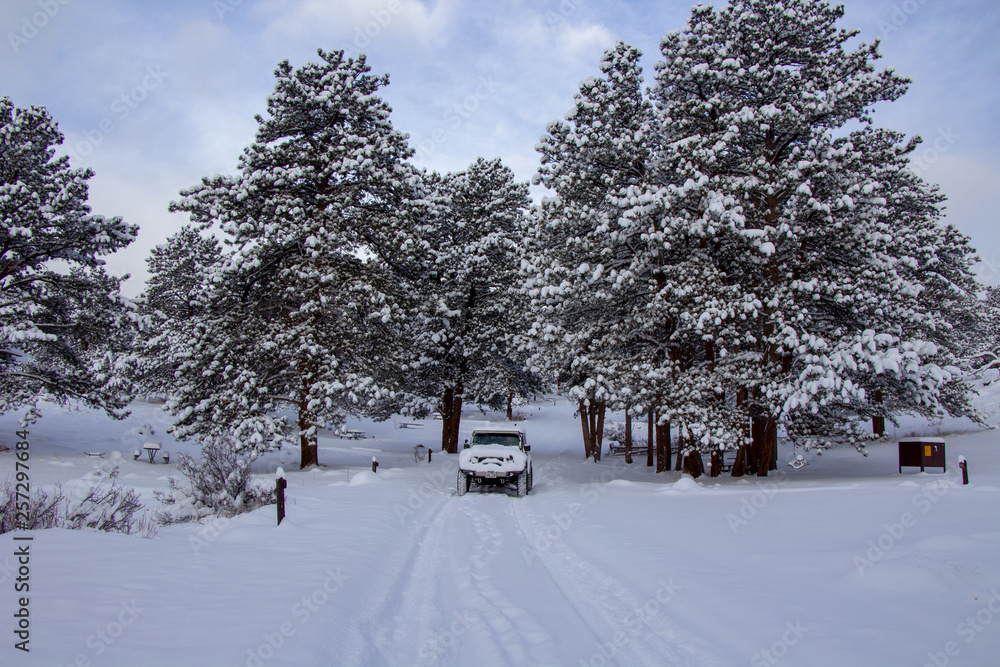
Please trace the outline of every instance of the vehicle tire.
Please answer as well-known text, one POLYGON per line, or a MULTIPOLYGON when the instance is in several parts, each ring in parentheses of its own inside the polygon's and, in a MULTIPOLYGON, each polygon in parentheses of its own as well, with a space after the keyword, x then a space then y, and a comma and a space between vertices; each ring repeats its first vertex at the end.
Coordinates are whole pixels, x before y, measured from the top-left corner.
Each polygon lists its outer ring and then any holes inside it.
POLYGON ((533 469, 529 467, 528 471, 527 486, 527 492, 530 493, 533 487, 533 469))
POLYGON ((517 497, 523 497, 527 494, 528 490, 528 471, 526 470, 517 476, 517 497))
POLYGON ((457 494, 461 496, 465 495, 471 487, 471 481, 466 472, 459 470, 457 480, 457 494))

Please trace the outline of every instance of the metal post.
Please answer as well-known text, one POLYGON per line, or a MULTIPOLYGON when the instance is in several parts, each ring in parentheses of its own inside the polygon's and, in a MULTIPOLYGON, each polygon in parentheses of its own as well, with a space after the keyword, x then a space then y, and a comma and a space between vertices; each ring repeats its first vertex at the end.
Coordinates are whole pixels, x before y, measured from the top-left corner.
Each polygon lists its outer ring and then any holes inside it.
POLYGON ((963 477, 963 485, 969 485, 968 466, 966 459, 963 456, 959 456, 959 467, 961 468, 963 477))
POLYGON ((430 464, 432 457, 432 451, 434 451, 430 448, 428 448, 427 453, 428 464, 429 462, 430 464))

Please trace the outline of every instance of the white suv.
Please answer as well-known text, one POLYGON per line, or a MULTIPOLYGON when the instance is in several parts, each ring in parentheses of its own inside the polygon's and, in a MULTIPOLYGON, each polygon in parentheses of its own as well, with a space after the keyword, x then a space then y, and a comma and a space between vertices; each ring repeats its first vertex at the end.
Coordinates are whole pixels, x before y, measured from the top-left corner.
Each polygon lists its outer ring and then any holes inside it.
POLYGON ((532 464, 530 454, 530 447, 526 442, 525 432, 517 427, 506 428, 491 428, 473 430, 471 441, 466 443, 464 448, 459 454, 459 465, 457 483, 457 491, 460 496, 470 490, 473 483, 483 486, 510 486, 516 489, 517 497, 523 497, 531 490, 533 482, 532 464))

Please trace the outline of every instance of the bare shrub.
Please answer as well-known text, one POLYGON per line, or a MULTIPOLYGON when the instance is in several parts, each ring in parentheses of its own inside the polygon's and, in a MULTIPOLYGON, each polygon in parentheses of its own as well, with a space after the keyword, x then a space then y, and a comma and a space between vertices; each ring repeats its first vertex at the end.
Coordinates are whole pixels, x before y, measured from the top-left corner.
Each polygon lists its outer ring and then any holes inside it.
POLYGON ((18 498, 16 486, 11 478, 6 478, 0 487, 0 534, 17 529, 35 530, 51 528, 81 529, 85 528, 107 532, 131 533, 138 523, 142 535, 150 537, 156 532, 148 530, 149 517, 136 517, 143 506, 136 491, 122 486, 116 479, 117 468, 107 474, 109 481, 102 479, 89 487, 76 498, 66 497, 60 485, 50 494, 43 490, 36 490, 25 500, 23 495, 18 498), (22 511, 18 511, 19 501, 22 511))
POLYGON ((13 478, 7 477, 0 486, 0 534, 18 529, 35 530, 56 527, 60 524, 61 511, 65 498, 58 487, 51 496, 42 490, 36 490, 30 494, 26 502, 24 496, 18 497, 13 478), (18 502, 22 503, 22 510, 25 510, 23 503, 27 502, 26 511, 18 512, 18 502))
POLYGON ((157 521, 166 524, 195 520, 211 514, 230 517, 276 502, 274 490, 261 485, 253 477, 250 466, 256 457, 256 451, 245 457, 229 440, 208 440, 203 446, 201 459, 197 460, 186 454, 180 454, 177 468, 187 479, 189 485, 185 486, 175 478, 169 478, 169 489, 154 491, 155 497, 169 508, 157 513, 157 521))
POLYGON ((143 507, 138 494, 134 489, 123 487, 116 479, 112 478, 110 484, 102 481, 93 485, 76 501, 67 502, 63 526, 72 529, 88 528, 108 532, 131 533, 137 521, 137 514, 143 507))

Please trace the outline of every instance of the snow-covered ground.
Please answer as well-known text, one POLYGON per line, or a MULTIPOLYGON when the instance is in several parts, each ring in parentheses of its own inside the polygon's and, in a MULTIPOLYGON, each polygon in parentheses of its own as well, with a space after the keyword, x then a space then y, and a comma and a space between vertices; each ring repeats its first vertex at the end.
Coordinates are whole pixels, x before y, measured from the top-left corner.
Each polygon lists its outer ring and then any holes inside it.
MULTIPOLYGON (((0 535, 0 664, 163 666, 362 665, 995 665, 1000 650, 1000 431, 983 431, 964 421, 934 425, 906 422, 895 434, 943 434, 947 442, 948 473, 898 473, 895 442, 873 446, 867 460, 852 450, 832 451, 799 470, 783 465, 794 453, 781 449, 782 470, 768 479, 690 478, 652 473, 641 456, 629 467, 617 456, 596 464, 582 461, 579 427, 567 402, 553 398, 523 408, 536 471, 534 492, 521 500, 506 492, 455 494, 456 457, 435 453, 431 464, 414 462, 413 445, 440 446, 440 421, 421 421, 422 428, 399 428, 400 422, 350 422, 369 436, 359 441, 323 437, 319 457, 325 468, 298 472, 296 450, 269 455, 255 465, 267 481, 280 463, 288 473, 288 518, 276 528, 274 506, 229 520, 161 527, 153 539, 82 531, 39 530, 30 544, 30 654, 15 650, 15 624, 18 533, 0 535), (957 456, 969 460, 972 484, 962 487, 957 456), (377 475, 369 471, 372 455, 380 461, 377 475)), ((44 419, 30 429, 32 486, 81 484, 103 466, 120 465, 120 478, 155 508, 154 489, 165 487, 179 452, 195 450, 166 436, 167 416, 155 405, 138 403, 127 422, 113 422, 94 412, 46 409, 44 419), (159 440, 174 456, 170 464, 133 461, 130 453, 147 440, 159 440), (83 451, 106 452, 106 458, 86 457, 83 451)), ((16 416, 0 417, 0 442, 15 443, 16 416)), ((14 472, 14 452, 0 453, 0 478, 14 472)), ((468 411, 463 430, 499 416, 468 411)), ((1000 395, 983 397, 982 406, 995 413, 1000 395)))

